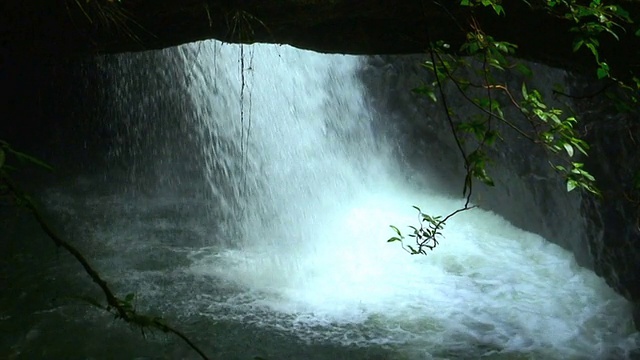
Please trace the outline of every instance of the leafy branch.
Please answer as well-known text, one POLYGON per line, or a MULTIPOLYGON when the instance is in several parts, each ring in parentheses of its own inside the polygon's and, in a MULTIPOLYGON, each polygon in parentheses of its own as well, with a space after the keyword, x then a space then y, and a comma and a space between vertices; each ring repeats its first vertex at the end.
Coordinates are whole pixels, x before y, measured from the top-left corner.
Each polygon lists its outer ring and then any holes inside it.
MULTIPOLYGON (((442 236, 442 231, 447 221, 452 217, 460 213, 471 209, 475 207, 470 205, 471 198, 473 190, 473 176, 485 181, 490 179, 484 171, 482 154, 479 150, 482 144, 475 151, 468 155, 466 153, 461 140, 457 132, 452 116, 453 113, 447 104, 447 100, 443 90, 443 84, 441 80, 441 75, 436 64, 436 52, 432 40, 430 42, 429 52, 433 66, 432 69, 436 79, 434 83, 439 91, 449 126, 459 151, 463 159, 466 172, 465 180, 463 188, 463 195, 467 196, 463 207, 456 210, 444 217, 440 216, 432 216, 425 213, 417 206, 412 206, 419 212, 419 228, 409 226, 414 232, 408 236, 414 239, 416 247, 404 244, 405 237, 396 226, 390 225, 397 235, 388 239, 387 242, 400 242, 403 249, 413 255, 421 254, 425 255, 427 254, 425 249, 434 250, 439 243, 438 238, 442 236)), ((436 100, 435 95, 432 95, 432 100, 436 100)), ((427 34, 430 39, 430 33, 427 34)))
POLYGON ((464 211, 469 210, 477 206, 471 206, 467 203, 463 208, 460 208, 452 212, 445 217, 439 216, 431 216, 425 213, 417 206, 412 207, 418 211, 419 217, 419 227, 409 226, 412 230, 412 233, 406 236, 394 225, 389 225, 397 235, 388 239, 387 242, 400 242, 403 249, 412 255, 419 255, 417 254, 427 255, 425 248, 433 251, 439 243, 438 238, 442 236, 442 231, 448 220, 454 216, 464 211), (414 239, 416 247, 409 245, 405 245, 404 241, 407 236, 414 239))
MULTIPOLYGON (((505 84, 496 83, 492 71, 503 72, 507 69, 514 68, 529 77, 532 71, 519 62, 514 64, 506 57, 515 53, 517 45, 502 41, 497 41, 492 37, 483 33, 476 21, 472 18, 471 31, 467 35, 467 42, 461 46, 461 51, 482 64, 482 69, 476 71, 482 77, 483 83, 478 86, 467 79, 461 79, 453 75, 450 63, 460 67, 471 68, 470 62, 454 60, 453 56, 446 53, 446 47, 436 47, 440 66, 435 65, 433 58, 425 63, 426 68, 436 69, 454 83, 460 94, 471 104, 488 117, 484 120, 477 116, 471 116, 471 120, 462 122, 457 129, 474 136, 480 145, 493 145, 496 139, 501 139, 501 134, 491 128, 491 119, 498 120, 520 135, 536 144, 542 144, 545 149, 554 155, 565 149, 570 159, 576 151, 587 157, 588 144, 580 139, 574 128, 578 121, 575 116, 563 117, 563 110, 548 106, 544 101, 540 92, 535 89, 528 89, 525 82, 522 83, 522 100, 518 101, 505 84), (492 89, 506 94, 508 100, 531 125, 531 132, 521 128, 511 121, 505 118, 502 107, 498 99, 492 96, 492 89), (465 91, 470 87, 486 88, 487 96, 471 98, 465 91)), ((552 163, 552 167, 563 175, 567 181, 567 189, 572 190, 578 187, 597 195, 599 191, 595 185, 595 179, 582 167, 582 163, 568 161, 567 166, 558 166, 552 163)), ((482 166, 485 159, 483 156, 478 163, 482 166)), ((499 15, 504 13, 504 9, 495 12, 499 15)), ((483 183, 492 184, 488 179, 484 179, 483 183)), ((476 7, 481 2, 476 2, 476 7)), ((482 5, 487 6, 483 1, 482 5)))
MULTIPOLYGON (((514 94, 507 85, 496 80, 495 72, 504 72, 508 69, 515 69, 527 77, 532 76, 532 72, 526 65, 509 59, 516 53, 517 45, 497 39, 483 32, 475 18, 471 17, 466 39, 458 51, 452 52, 449 45, 441 41, 434 42, 427 33, 429 41, 428 58, 423 64, 434 76, 434 81, 412 90, 416 93, 424 95, 434 102, 441 102, 454 139, 463 160, 466 173, 462 195, 466 197, 465 206, 444 217, 428 215, 414 205, 420 216, 419 227, 410 226, 413 232, 409 236, 415 239, 415 246, 404 246, 405 235, 395 226, 391 226, 396 236, 391 237, 388 242, 401 241, 403 249, 413 254, 426 254, 426 249, 433 250, 438 244, 446 221, 456 214, 474 207, 469 205, 475 179, 491 187, 495 184, 486 169, 491 160, 485 149, 496 146, 497 140, 503 140, 501 132, 495 128, 493 120, 503 124, 518 135, 542 147, 549 154, 560 160, 561 165, 550 161, 550 165, 565 178, 567 191, 581 189, 598 196, 600 192, 595 184, 595 178, 584 168, 584 164, 573 160, 577 153, 588 157, 588 144, 580 138, 575 127, 579 120, 574 116, 565 116, 563 110, 546 104, 540 91, 529 87, 523 80, 520 94, 514 94), (444 82, 451 82, 462 97, 479 112, 456 124, 453 119, 455 112, 449 105, 443 89, 444 82), (525 129, 505 116, 501 99, 507 101, 530 124, 530 129, 525 129), (462 70, 472 70, 480 83, 475 83, 466 75, 458 75, 462 70), (484 90, 484 96, 470 95, 469 89, 484 90), (454 55, 461 53, 467 55, 467 59, 454 55)), ((549 9, 562 3, 569 9, 564 16, 578 24, 570 30, 582 35, 574 46, 575 52, 583 45, 591 50, 598 66, 598 78, 611 77, 607 63, 598 57, 596 37, 602 33, 609 33, 617 39, 616 30, 625 29, 620 23, 627 24, 632 22, 627 12, 618 6, 602 4, 600 0, 593 0, 588 6, 578 4, 574 1, 546 1, 549 9)), ((506 13, 499 0, 461 0, 460 4, 471 8, 480 7, 491 7, 498 17, 506 13)), ((631 90, 640 88, 640 79, 635 78, 635 87, 627 86, 631 90)))

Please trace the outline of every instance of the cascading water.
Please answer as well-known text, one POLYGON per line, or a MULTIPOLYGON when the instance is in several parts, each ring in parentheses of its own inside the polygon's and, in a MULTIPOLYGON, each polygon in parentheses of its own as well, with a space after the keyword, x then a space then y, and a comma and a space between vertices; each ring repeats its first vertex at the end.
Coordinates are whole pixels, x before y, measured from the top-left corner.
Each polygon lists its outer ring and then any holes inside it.
POLYGON ((431 213, 445 214, 462 205, 462 200, 430 194, 428 189, 411 189, 403 184, 383 136, 374 136, 362 86, 356 76, 360 61, 358 57, 321 55, 285 47, 257 45, 243 52, 237 46, 215 46, 201 49, 197 60, 201 77, 214 80, 194 84, 193 101, 202 111, 205 139, 246 139, 246 143, 235 141, 235 153, 218 153, 208 158, 209 180, 214 191, 222 181, 236 183, 234 196, 246 192, 239 205, 245 212, 237 220, 243 231, 236 248, 207 251, 193 265, 198 272, 228 279, 259 293, 250 304, 272 313, 260 321, 275 326, 289 320, 289 330, 309 342, 324 341, 346 344, 405 344, 411 349, 409 357, 426 358, 446 354, 467 357, 480 355, 500 357, 533 354, 546 358, 623 356, 629 345, 625 336, 632 333, 628 306, 591 273, 576 266, 568 253, 534 235, 520 231, 493 214, 477 210, 455 217, 447 226, 445 243, 429 257, 412 257, 383 241, 391 235, 388 225, 416 224, 417 217, 410 204, 426 205, 431 213), (243 56, 251 68, 239 71, 238 58, 243 56), (210 88, 223 89, 211 96, 210 88))
POLYGON ((286 262, 298 267, 302 255, 312 253, 332 239, 321 234, 339 218, 337 214, 350 206, 356 197, 374 181, 374 173, 379 179, 385 177, 384 160, 385 152, 374 143, 368 114, 363 102, 362 89, 356 78, 357 58, 333 57, 329 59, 284 47, 255 46, 245 53, 247 58, 257 58, 243 75, 238 69, 239 48, 230 46, 202 48, 196 61, 203 77, 210 80, 193 85, 192 101, 201 112, 202 131, 209 183, 215 198, 222 208, 229 209, 227 214, 240 229, 240 237, 223 242, 237 248, 240 254, 256 252, 262 254, 263 262, 274 262, 281 266, 286 262), (225 89, 215 96, 209 95, 211 87, 225 89), (231 185, 231 191, 219 189, 231 185), (220 142, 226 142, 226 147, 220 146, 220 142))
MULTIPOLYGON (((179 81, 187 108, 181 110, 193 134, 183 139, 171 134, 154 138, 158 149, 138 163, 169 168, 166 161, 202 163, 205 183, 209 195, 204 203, 166 190, 152 196, 112 191, 109 195, 86 193, 78 200, 71 189, 51 189, 48 200, 55 211, 90 220, 86 226, 68 225, 72 233, 91 234, 90 247, 105 276, 121 291, 139 291, 141 305, 162 310, 164 316, 188 328, 190 336, 218 359, 246 359, 258 356, 268 359, 431 359, 462 358, 513 359, 518 358, 555 359, 628 358, 639 342, 632 325, 629 304, 592 273, 574 264, 571 254, 533 234, 518 230, 496 215, 477 209, 459 215, 448 221, 442 244, 428 256, 411 256, 384 240, 393 235, 388 225, 416 225, 418 218, 411 205, 418 205, 431 214, 445 214, 463 205, 462 199, 452 199, 403 183, 407 175, 395 163, 381 130, 372 128, 363 88, 356 75, 361 59, 353 56, 323 55, 282 46, 264 45, 240 46, 206 42, 170 50, 159 55, 184 68, 184 77, 165 79, 168 87, 179 81), (186 141, 201 152, 177 159, 171 158, 171 147, 182 148, 186 141)), ((117 358, 164 355, 169 358, 192 356, 179 343, 160 338, 162 346, 141 347, 127 338, 117 358)), ((99 335, 116 331, 111 320, 83 315, 99 335)), ((127 93, 118 92, 123 114, 134 106, 150 106, 127 100, 127 93)), ((96 340, 96 345, 80 347, 87 354, 99 354, 105 342, 96 340)), ((20 349, 41 346, 36 337, 20 345, 20 349)), ((48 353, 69 355, 69 348, 48 353)), ((128 133, 140 125, 126 123, 128 133)), ((33 328, 44 329, 48 323, 40 322, 33 328)), ((91 339, 91 333, 82 328, 83 337, 91 339)), ((134 78, 122 80, 133 83, 144 80, 134 78)))

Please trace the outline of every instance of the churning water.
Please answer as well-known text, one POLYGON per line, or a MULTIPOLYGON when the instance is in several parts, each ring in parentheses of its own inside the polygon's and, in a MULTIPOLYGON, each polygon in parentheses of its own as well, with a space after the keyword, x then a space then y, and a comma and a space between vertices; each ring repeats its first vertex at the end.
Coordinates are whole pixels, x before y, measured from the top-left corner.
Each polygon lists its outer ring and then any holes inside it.
MULTIPOLYGON (((137 149, 140 165, 166 169, 163 176, 181 178, 168 184, 192 182, 207 189, 189 197, 169 190, 133 194, 119 190, 106 193, 92 190, 90 177, 49 193, 48 202, 54 211, 87 221, 87 226, 66 225, 90 240, 91 255, 120 292, 139 291, 141 306, 160 309, 164 316, 191 330, 189 334, 217 359, 247 359, 258 356, 268 359, 517 359, 615 359, 628 357, 638 343, 627 301, 609 289, 601 278, 577 266, 569 253, 535 235, 518 229, 494 214, 477 209, 456 216, 445 226, 443 243, 427 256, 408 256, 397 243, 387 244, 391 223, 403 229, 418 222, 415 204, 431 214, 445 214, 463 205, 462 200, 435 194, 427 188, 411 188, 394 160, 381 128, 373 128, 364 90, 356 74, 363 59, 354 56, 324 55, 282 46, 264 45, 236 46, 207 42, 163 52, 182 77, 168 76, 164 83, 181 87, 185 117, 179 131, 153 137, 153 143, 137 149), (202 172, 190 178, 170 173, 184 168, 187 162, 202 172), (184 143, 195 144, 190 151, 182 151, 184 143), (89 190, 79 197, 78 186, 89 190)), ((155 347, 126 346, 112 354, 117 358, 149 356, 172 358, 193 356, 178 343, 162 338, 155 347)), ((40 333, 15 340, 14 352, 28 354, 27 346, 48 348, 48 354, 70 354, 45 344, 47 322, 32 321, 40 333)), ((108 333, 116 326, 110 320, 84 314, 90 326, 108 333)), ((143 122, 124 123, 130 136, 144 137, 143 122)), ((116 93, 124 112, 134 112, 122 85, 116 93)), ((86 353, 101 354, 101 347, 116 347, 97 340, 95 345, 81 347, 86 353)), ((150 109, 158 104, 136 102, 135 106, 150 109)), ((133 76, 119 81, 129 84, 142 80, 133 76)))

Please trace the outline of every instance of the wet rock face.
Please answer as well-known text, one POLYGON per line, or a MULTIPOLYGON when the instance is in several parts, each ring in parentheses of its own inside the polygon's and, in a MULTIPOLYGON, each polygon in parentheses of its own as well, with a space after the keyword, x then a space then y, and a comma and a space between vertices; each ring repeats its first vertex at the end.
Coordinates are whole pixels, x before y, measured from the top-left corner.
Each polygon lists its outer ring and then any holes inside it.
MULTIPOLYGON (((638 125, 632 126, 634 119, 615 114, 605 98, 597 100, 573 101, 572 105, 585 125, 586 139, 592 146, 589 158, 579 159, 596 177, 604 195, 600 200, 577 191, 567 193, 565 182, 549 165, 550 158, 540 147, 506 127, 496 124, 504 138, 489 155, 495 162, 486 169, 495 182, 495 188, 478 183, 473 186, 473 202, 485 209, 496 212, 517 226, 540 235, 572 252, 580 265, 593 269, 612 287, 632 301, 640 303, 640 272, 640 193, 632 191, 633 172, 640 168, 639 144, 640 132, 638 125), (602 121, 604 117, 612 121, 602 121)), ((362 78, 369 91, 371 104, 378 112, 377 126, 380 134, 396 145, 397 160, 416 184, 448 192, 454 196, 461 196, 464 182, 464 163, 450 130, 450 125, 441 101, 435 104, 422 95, 413 94, 410 90, 432 80, 429 73, 419 65, 426 57, 419 55, 397 57, 371 57, 363 67, 362 78)), ((571 93, 587 93, 587 82, 575 80, 564 71, 530 63, 535 76, 526 80, 528 88, 539 88, 546 101, 562 107, 554 98, 551 90, 556 83, 571 93)), ((454 87, 448 85, 445 89, 449 108, 462 118, 476 112, 454 87)), ((506 74, 504 80, 518 95, 524 78, 515 74, 506 74)), ((524 128, 529 124, 515 112, 506 110, 505 115, 524 128)), ((500 100, 505 109, 509 107, 508 101, 500 100)))
POLYGON ((607 279, 611 286, 626 297, 636 302, 640 302, 640 191, 636 186, 640 169, 640 157, 638 153, 640 146, 640 126, 636 115, 620 113, 605 98, 601 97, 587 103, 579 104, 580 109, 584 115, 586 139, 592 146, 591 156, 584 162, 596 177, 603 194, 601 199, 585 198, 583 206, 583 213, 592 230, 600 235, 590 243, 595 272, 607 279))

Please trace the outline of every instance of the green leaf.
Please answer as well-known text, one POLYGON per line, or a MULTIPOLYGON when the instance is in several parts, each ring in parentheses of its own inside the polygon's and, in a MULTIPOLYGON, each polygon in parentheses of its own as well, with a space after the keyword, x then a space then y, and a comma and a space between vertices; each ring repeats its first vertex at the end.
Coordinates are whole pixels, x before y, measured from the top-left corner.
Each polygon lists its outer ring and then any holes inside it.
POLYGON ((485 143, 490 146, 492 146, 500 136, 499 132, 492 130, 488 130, 485 134, 484 139, 485 143))
POLYGON ((515 68, 518 71, 522 74, 527 77, 532 77, 533 75, 533 73, 531 69, 526 65, 522 63, 518 63, 515 68))
POLYGON ((421 87, 420 87, 412 89, 412 92, 417 93, 415 94, 425 95, 429 97, 433 102, 437 102, 437 98, 432 88, 425 86, 421 87))
POLYGON ((506 15, 506 14, 503 7, 501 5, 495 4, 491 4, 492 8, 493 8, 497 15, 506 15))
POLYGON ((53 167, 43 161, 40 160, 27 154, 11 149, 8 150, 21 160, 24 161, 29 162, 50 171, 53 171, 53 167))
POLYGON ((574 150, 571 144, 565 143, 563 143, 563 146, 569 156, 572 157, 574 154, 574 150))
POLYGON ((586 171, 582 170, 584 171, 581 171, 581 175, 589 181, 595 181, 595 177, 591 175, 591 174, 586 171))
POLYGON ((573 52, 577 52, 581 47, 584 43, 584 40, 580 39, 580 40, 575 41, 573 45, 573 52))
POLYGON ((389 242, 401 241, 401 239, 397 237, 394 237, 390 238, 386 241, 389 242))
POLYGON ((478 168, 473 172, 476 178, 486 185, 493 187, 495 184, 491 177, 489 177, 484 168, 478 168))
POLYGON ((135 294, 134 293, 130 293, 125 296, 125 302, 128 302, 129 303, 134 300, 135 296, 135 294))
POLYGON ((585 46, 590 49, 596 60, 596 62, 599 62, 599 54, 596 46, 598 46, 593 42, 589 42, 591 43, 586 43, 585 46))
POLYGON ((576 181, 574 180, 568 180, 567 183, 567 191, 569 192, 575 189, 577 186, 578 185, 576 181))
POLYGON ((609 75, 609 68, 607 64, 603 62, 597 70, 597 75, 598 79, 602 79, 608 77, 609 75))

